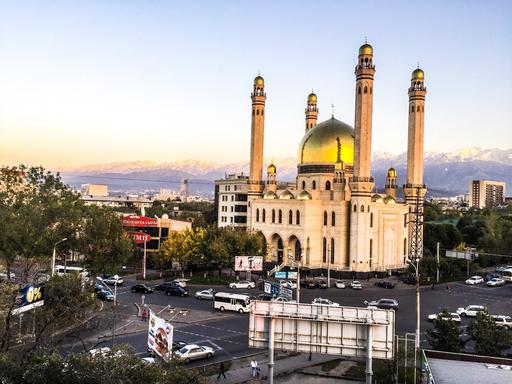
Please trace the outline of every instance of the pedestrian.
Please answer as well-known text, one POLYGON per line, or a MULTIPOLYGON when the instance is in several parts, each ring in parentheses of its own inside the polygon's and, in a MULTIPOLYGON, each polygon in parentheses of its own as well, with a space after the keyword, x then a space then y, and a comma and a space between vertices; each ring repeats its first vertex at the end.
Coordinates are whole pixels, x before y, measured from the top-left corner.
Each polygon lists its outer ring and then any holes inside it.
POLYGON ((257 364, 256 360, 251 360, 251 375, 252 377, 256 377, 256 374, 257 364))
POLYGON ((147 320, 147 318, 148 314, 146 309, 144 309, 142 313, 142 319, 140 319, 144 322, 148 321, 147 320))
POLYGON ((308 361, 312 361, 312 352, 309 352, 309 354, 308 361))
POLYGON ((223 362, 222 361, 219 368, 219 372, 217 377, 217 381, 220 380, 221 374, 226 380, 225 370, 223 362))
POLYGON ((435 287, 435 282, 433 282, 431 288, 433 291, 435 287))

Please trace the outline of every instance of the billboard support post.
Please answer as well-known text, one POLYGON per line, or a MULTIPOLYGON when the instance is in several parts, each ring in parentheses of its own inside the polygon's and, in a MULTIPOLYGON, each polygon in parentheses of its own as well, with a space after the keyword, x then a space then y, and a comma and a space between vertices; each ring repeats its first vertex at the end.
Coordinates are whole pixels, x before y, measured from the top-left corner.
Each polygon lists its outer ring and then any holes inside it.
POLYGON ((273 384, 274 362, 274 336, 275 318, 271 315, 269 327, 269 352, 268 373, 268 382, 269 384, 273 384))
POLYGON ((372 364, 373 352, 373 347, 372 343, 373 339, 373 328, 370 322, 367 327, 367 345, 366 368, 366 384, 372 384, 373 372, 372 364))
POLYGON ((146 278, 146 245, 147 241, 144 241, 144 251, 143 258, 142 275, 144 281, 146 278))

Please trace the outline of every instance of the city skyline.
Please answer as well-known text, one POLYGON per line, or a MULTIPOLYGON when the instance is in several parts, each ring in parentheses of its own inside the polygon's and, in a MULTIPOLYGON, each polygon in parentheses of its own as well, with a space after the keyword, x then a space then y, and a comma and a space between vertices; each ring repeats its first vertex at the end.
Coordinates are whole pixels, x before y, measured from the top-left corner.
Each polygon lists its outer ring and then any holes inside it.
POLYGON ((259 69, 266 82, 267 104, 264 157, 293 157, 304 132, 304 111, 307 95, 313 88, 318 95, 319 122, 330 118, 333 103, 335 117, 354 126, 354 59, 366 36, 375 49, 374 150, 395 153, 404 153, 407 134, 407 90, 411 73, 419 63, 425 73, 429 95, 426 118, 425 150, 442 151, 472 146, 507 148, 512 138, 512 132, 499 112, 507 110, 507 91, 512 83, 503 70, 512 57, 508 49, 512 29, 506 18, 511 6, 505 2, 495 1, 480 6, 476 3, 457 2, 429 4, 394 2, 386 6, 374 2, 342 3, 325 1, 320 4, 305 4, 300 2, 264 3, 257 9, 231 2, 183 4, 162 2, 117 4, 113 3, 48 3, 2 4, 0 10, 6 17, 0 28, 0 124, 3 138, 0 150, 0 164, 30 163, 53 168, 141 160, 168 162, 190 159, 226 163, 249 159, 250 95, 253 80, 259 69), (297 144, 282 146, 285 141, 297 144))

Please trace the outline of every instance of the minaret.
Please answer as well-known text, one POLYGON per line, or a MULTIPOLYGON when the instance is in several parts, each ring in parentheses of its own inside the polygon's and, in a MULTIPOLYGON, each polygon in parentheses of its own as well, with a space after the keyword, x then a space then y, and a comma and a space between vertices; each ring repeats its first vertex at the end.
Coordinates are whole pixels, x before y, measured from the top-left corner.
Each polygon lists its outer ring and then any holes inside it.
POLYGON ((249 181, 249 194, 254 193, 261 193, 263 189, 262 179, 263 163, 264 127, 264 117, 266 96, 264 88, 264 79, 258 75, 254 80, 253 91, 251 95, 252 103, 251 136, 250 170, 249 181))
POLYGON ((272 163, 267 167, 267 190, 270 191, 276 192, 277 190, 277 170, 276 166, 272 163))
POLYGON ((359 48, 358 60, 355 70, 356 79, 355 110, 354 174, 349 183, 351 196, 350 223, 350 268, 354 271, 368 272, 376 265, 370 266, 370 258, 373 253, 370 249, 371 244, 370 231, 370 211, 371 195, 374 188, 374 180, 371 176, 371 149, 373 94, 373 84, 375 69, 373 62, 373 47, 366 43, 359 48))
POLYGON ((393 197, 396 198, 397 192, 397 173, 395 169, 391 167, 391 168, 388 169, 387 174, 385 188, 385 194, 393 197))
POLYGON ((409 254, 412 259, 421 258, 423 250, 423 201, 426 191, 423 179, 424 132, 424 110, 426 90, 424 83, 424 72, 419 67, 412 72, 411 85, 408 91, 409 97, 408 141, 407 164, 407 172, 406 183, 403 188, 406 201, 409 205, 409 254))
POLYGON ((316 126, 317 122, 318 115, 317 100, 317 95, 313 92, 308 95, 307 101, 307 105, 305 111, 306 120, 305 123, 306 123, 305 130, 306 133, 315 126, 316 126))

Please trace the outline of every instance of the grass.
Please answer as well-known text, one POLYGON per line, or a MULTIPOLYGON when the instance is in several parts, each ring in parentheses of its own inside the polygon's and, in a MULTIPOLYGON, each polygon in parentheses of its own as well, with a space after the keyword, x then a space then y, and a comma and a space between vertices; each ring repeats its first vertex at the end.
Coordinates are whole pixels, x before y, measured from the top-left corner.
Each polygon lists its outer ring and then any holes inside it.
POLYGON ((210 285, 227 285, 231 282, 233 281, 233 280, 226 277, 212 276, 208 276, 204 277, 203 275, 195 275, 189 278, 191 283, 189 284, 210 285))
POLYGON ((334 369, 340 364, 341 360, 334 360, 322 364, 321 367, 322 371, 324 372, 328 372, 334 369))

